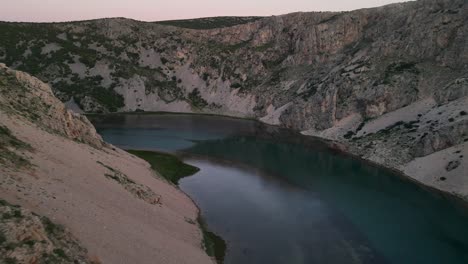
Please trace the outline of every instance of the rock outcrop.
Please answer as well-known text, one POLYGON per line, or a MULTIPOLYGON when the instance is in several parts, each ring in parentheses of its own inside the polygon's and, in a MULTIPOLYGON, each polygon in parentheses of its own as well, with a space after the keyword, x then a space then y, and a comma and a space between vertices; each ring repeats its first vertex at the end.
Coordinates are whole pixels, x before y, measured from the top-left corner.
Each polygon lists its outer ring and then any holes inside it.
POLYGON ((201 230, 197 224, 198 209, 184 193, 154 173, 148 163, 124 151, 103 142, 86 117, 67 110, 62 102, 55 98, 50 87, 38 79, 0 64, 0 263, 186 263, 215 263, 203 250, 201 230))
MULTIPOLYGON (((86 112, 142 111, 199 112, 258 118, 264 122, 287 127, 312 135, 339 142, 347 151, 391 168, 407 172, 407 165, 411 162, 454 147, 466 148, 466 101, 468 86, 468 3, 464 0, 421 0, 347 12, 325 12, 297 13, 263 18, 190 20, 165 23, 149 23, 120 18, 64 23, 43 24, 23 23, 0 23, 0 60, 13 68, 29 72, 51 85, 56 95, 64 102, 74 102, 86 112)), ((462 197, 466 197, 468 183, 465 159, 461 158, 461 165, 449 171, 453 176, 440 175, 421 182, 462 197), (463 183, 450 186, 451 181, 463 183)))
POLYGON ((55 224, 46 217, 41 217, 23 208, 9 204, 1 199, 0 202, 0 263, 65 263, 70 264, 77 263, 81 264, 90 263, 97 263, 90 259, 87 254, 87 250, 80 246, 74 237, 61 226, 55 224))
POLYGON ((27 120, 52 133, 56 133, 70 139, 85 143, 100 148, 105 144, 97 133, 95 129, 85 116, 69 111, 62 102, 55 97, 50 87, 38 79, 26 73, 9 69, 4 64, 0 64, 0 90, 1 94, 0 99, 0 110, 9 115, 16 115, 26 117, 27 120))

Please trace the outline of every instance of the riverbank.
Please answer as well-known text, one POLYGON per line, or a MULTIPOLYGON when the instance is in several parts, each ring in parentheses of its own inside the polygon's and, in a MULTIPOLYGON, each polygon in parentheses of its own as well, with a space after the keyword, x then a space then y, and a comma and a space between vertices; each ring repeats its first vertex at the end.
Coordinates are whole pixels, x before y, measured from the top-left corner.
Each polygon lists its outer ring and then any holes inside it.
MULTIPOLYGON (((351 239, 353 247, 361 244, 352 239, 360 237, 365 245, 366 236, 376 248, 375 257, 380 250, 393 259, 390 263, 400 263, 402 254, 417 263, 424 263, 424 259, 432 258, 439 252, 435 259, 455 260, 461 251, 445 244, 445 241, 456 240, 465 243, 463 222, 467 219, 456 213, 452 204, 385 170, 380 170, 337 151, 331 152, 324 146, 310 137, 245 121, 227 120, 219 117, 154 115, 104 119, 94 124, 107 141, 127 148, 160 149, 178 155, 184 162, 202 169, 194 176, 180 180, 180 188, 195 200, 210 228, 223 237, 230 244, 225 260, 230 263, 243 263, 254 260, 260 263, 280 263, 278 254, 289 257, 299 250, 310 260, 327 259, 306 250, 312 248, 319 249, 323 248, 339 250, 345 256, 350 253, 340 246, 340 241, 351 239), (424 254, 423 246, 409 247, 400 244, 401 239, 407 244, 418 245, 422 238, 435 254, 424 254), (327 238, 328 243, 315 240, 314 230, 329 230, 319 237, 327 238), (438 237, 441 232, 449 237, 441 243, 438 237), (264 254, 266 249, 275 254, 264 254), (402 233, 393 231, 398 228, 402 233)), ((342 263, 339 255, 332 258, 334 263, 342 263)))
POLYGON ((239 116, 229 115, 218 113, 196 112, 179 112, 157 111, 141 111, 127 112, 123 111, 125 112, 120 112, 104 113, 106 114, 100 113, 84 113, 84 115, 89 117, 98 116, 107 116, 130 115, 163 115, 167 114, 176 115, 195 115, 195 116, 199 115, 208 116, 221 117, 234 119, 247 120, 262 122, 257 119, 253 117, 245 117, 239 116))
MULTIPOLYGON (((63 226, 87 252, 89 263, 171 263, 175 264, 214 263, 213 259, 206 254, 202 247, 203 235, 198 225, 191 223, 197 221, 199 210, 188 196, 173 185, 158 177, 147 162, 104 142, 86 118, 69 111, 53 94, 51 88, 37 79, 19 71, 14 71, 0 65, 0 147, 2 151, 0 155, 0 199, 51 220, 56 225, 63 226)), ((19 260, 34 256, 35 251, 8 252, 5 258, 19 260)), ((27 229, 18 239, 19 243, 30 244, 29 237, 35 237, 34 230, 27 229)), ((47 256, 40 255, 38 261, 45 261, 47 256)), ((10 228, 2 225, 0 229, 10 228)))
MULTIPOLYGON (((198 172, 200 169, 185 163, 175 156, 171 154, 155 151, 148 151, 127 149, 126 151, 147 161, 155 172, 171 183, 178 187, 178 181, 184 177, 188 177, 198 172)), ((219 236, 209 230, 209 228, 204 221, 201 215, 201 211, 197 204, 192 200, 197 207, 199 212, 197 219, 197 222, 203 234, 203 238, 202 243, 205 250, 208 255, 215 258, 218 264, 222 264, 224 259, 226 248, 226 242, 219 236)), ((189 223, 194 223, 192 220, 188 219, 189 223)))
POLYGON ((199 171, 199 168, 190 165, 183 162, 175 156, 170 154, 161 152, 140 150, 126 149, 127 152, 147 161, 151 166, 152 169, 159 175, 173 184, 177 186, 179 179, 190 176, 194 174, 199 171))
MULTIPOLYGON (((466 191, 467 195, 463 195, 464 190, 454 191, 441 185, 442 181, 430 179, 424 179, 421 174, 426 175, 430 173, 431 169, 423 169, 429 166, 433 162, 419 162, 416 169, 408 170, 408 163, 389 162, 385 159, 377 159, 373 156, 364 154, 366 149, 365 147, 369 142, 363 143, 362 147, 351 141, 343 139, 332 139, 329 135, 325 137, 317 133, 312 134, 291 130, 292 137, 298 136, 308 137, 322 143, 332 150, 365 162, 373 166, 384 168, 405 179, 415 183, 424 188, 439 194, 463 206, 468 208, 468 190, 466 191)), ((128 115, 137 115, 141 114, 146 115, 196 115, 221 117, 245 120, 253 121, 263 125, 285 130, 289 130, 279 125, 265 123, 258 119, 246 118, 219 114, 203 113, 183 113, 161 112, 142 112, 122 113, 112 113, 111 116, 128 115)), ((461 165, 458 169, 466 170, 466 159, 463 159, 461 165)), ((466 143, 461 145, 464 152, 468 151, 468 144, 466 143)), ((438 165, 445 170, 444 165, 438 165)), ((99 116, 99 114, 94 114, 91 116, 99 116)), ((391 123, 383 126, 390 126, 391 123)), ((440 174, 448 173, 444 171, 440 174)), ((457 189, 456 186, 450 188, 457 189)), ((436 178, 444 177, 441 175, 436 178)), ((461 156, 466 153, 460 153, 461 156)), ((448 158, 440 158, 444 160, 448 158)))

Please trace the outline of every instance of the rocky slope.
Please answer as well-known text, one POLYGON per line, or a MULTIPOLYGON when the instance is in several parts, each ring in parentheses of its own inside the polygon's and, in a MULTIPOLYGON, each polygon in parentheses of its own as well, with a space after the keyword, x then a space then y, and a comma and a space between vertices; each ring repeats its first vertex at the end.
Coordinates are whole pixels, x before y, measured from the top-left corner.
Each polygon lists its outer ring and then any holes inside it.
POLYGON ((0 219, 0 263, 45 263, 98 263, 87 257, 87 250, 80 246, 74 237, 62 227, 53 223, 47 218, 39 216, 23 208, 9 204, 0 199, 0 212, 2 216, 0 219))
POLYGON ((126 152, 104 143, 86 117, 70 112, 53 94, 51 88, 39 80, 23 72, 12 70, 0 63, 0 263, 196 263, 214 263, 202 248, 202 234, 197 224, 198 210, 191 200, 174 186, 154 174, 148 163, 126 152))
POLYGON ((464 0, 421 0, 375 8, 344 12, 296 13, 265 18, 188 20, 165 23, 149 23, 120 18, 77 22, 44 24, 18 23, 0 23, 0 60, 12 67, 32 73, 52 86, 56 95, 70 106, 89 112, 138 111, 166 111, 214 113, 256 118, 267 123, 279 125, 338 142, 344 150, 370 160, 401 171, 424 183, 462 197, 468 197, 468 185, 466 159, 467 124, 468 66, 468 3, 464 0), (436 169, 430 166, 440 153, 447 153, 436 169))

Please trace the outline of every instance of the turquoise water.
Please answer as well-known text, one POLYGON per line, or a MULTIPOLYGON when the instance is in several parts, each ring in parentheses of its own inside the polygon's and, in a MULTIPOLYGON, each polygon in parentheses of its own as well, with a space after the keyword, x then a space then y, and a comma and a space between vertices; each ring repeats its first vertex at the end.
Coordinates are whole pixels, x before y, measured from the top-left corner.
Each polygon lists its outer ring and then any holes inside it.
POLYGON ((191 196, 201 209, 202 214, 210 229, 225 239, 228 245, 225 263, 282 263, 286 264, 313 263, 450 263, 468 263, 468 218, 465 212, 441 196, 427 191, 387 171, 332 152, 321 143, 288 131, 262 125, 256 122, 218 117, 183 115, 125 115, 92 120, 105 140, 121 147, 160 150, 177 153, 187 162, 201 168, 200 173, 181 180, 179 187, 191 196))

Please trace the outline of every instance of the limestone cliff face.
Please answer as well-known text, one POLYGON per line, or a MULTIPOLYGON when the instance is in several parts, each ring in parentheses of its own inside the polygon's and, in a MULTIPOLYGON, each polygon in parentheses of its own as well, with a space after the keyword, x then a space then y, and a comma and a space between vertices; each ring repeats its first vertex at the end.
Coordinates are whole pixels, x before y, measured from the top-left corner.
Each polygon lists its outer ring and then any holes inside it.
POLYGON ((0 63, 0 216, 0 263, 183 263, 215 263, 203 250, 201 229, 196 223, 199 212, 194 203, 176 187, 161 178, 153 171, 148 163, 124 151, 103 142, 87 118, 66 109, 63 103, 55 98, 50 87, 38 79, 23 72, 10 69, 0 63))
POLYGON ((209 28, 196 19, 181 23, 149 23, 120 18, 56 24, 0 23, 0 60, 12 67, 30 72, 51 85, 55 93, 62 101, 75 102, 86 112, 131 111, 135 110, 215 113, 256 118, 268 123, 285 126, 313 135, 342 142, 351 152, 391 167, 401 169, 416 157, 420 157, 455 146, 466 140, 466 115, 457 113, 466 108, 468 60, 468 3, 464 0, 421 0, 347 12, 296 13, 280 16, 250 19, 228 24, 221 19, 211 19, 209 28), (438 115, 436 108, 441 111, 448 109, 453 112, 438 115), (434 124, 422 125, 423 120, 434 124), (375 138, 382 134, 382 140, 375 138))
POLYGON ((104 143, 101 137, 86 117, 75 113, 67 109, 54 95, 50 87, 38 79, 26 73, 7 68, 4 64, 0 64, 0 89, 1 93, 0 100, 0 110, 5 114, 12 116, 19 116, 24 117, 39 127, 66 137, 75 140, 92 145, 96 147, 101 147, 104 143))

